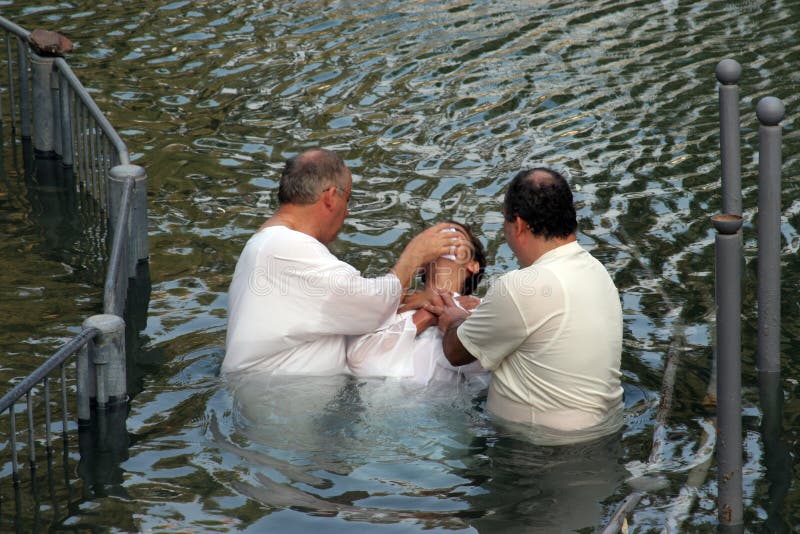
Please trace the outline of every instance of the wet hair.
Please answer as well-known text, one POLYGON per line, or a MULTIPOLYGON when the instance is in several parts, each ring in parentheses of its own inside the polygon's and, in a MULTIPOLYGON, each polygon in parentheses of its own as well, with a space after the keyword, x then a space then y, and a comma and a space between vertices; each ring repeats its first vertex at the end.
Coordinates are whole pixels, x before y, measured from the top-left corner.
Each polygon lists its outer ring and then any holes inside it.
POLYGON ((320 148, 313 148, 287 160, 281 175, 278 192, 278 200, 281 205, 286 203, 303 204, 311 204, 317 201, 322 191, 332 186, 346 187, 347 168, 341 157, 332 151, 320 148))
POLYGON ((503 210, 506 220, 513 221, 517 215, 525 221, 533 234, 547 239, 554 238, 565 238, 577 231, 577 220, 571 190, 565 178, 558 172, 545 168, 534 168, 521 171, 514 176, 505 195, 503 210))
MULTIPOLYGON (((471 243, 471 257, 468 259, 477 261, 480 270, 466 278, 460 292, 463 295, 471 295, 477 287, 484 275, 486 264, 486 257, 484 248, 480 240, 476 237, 469 224, 455 222, 457 221, 447 220, 446 222, 459 226, 464 230, 471 243)), ((422 282, 425 283, 425 273, 420 274, 422 282)))

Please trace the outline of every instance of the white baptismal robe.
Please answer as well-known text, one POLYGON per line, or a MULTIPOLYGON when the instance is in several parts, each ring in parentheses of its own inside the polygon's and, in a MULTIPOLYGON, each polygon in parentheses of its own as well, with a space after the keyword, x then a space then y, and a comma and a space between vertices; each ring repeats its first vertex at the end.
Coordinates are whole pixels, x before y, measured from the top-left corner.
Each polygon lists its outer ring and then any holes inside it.
POLYGON ((406 378, 422 384, 433 382, 453 382, 463 379, 478 387, 489 386, 489 373, 477 361, 463 366, 453 366, 445 357, 442 345, 442 335, 436 327, 429 327, 418 335, 413 319, 415 309, 397 315, 394 321, 383 329, 357 337, 347 337, 347 363, 352 373, 357 376, 406 378))
POLYGON ((348 372, 345 354, 345 336, 362 334, 383 328, 395 320, 395 313, 402 294, 401 283, 394 274, 376 278, 365 278, 353 267, 339 260, 321 243, 309 235, 281 226, 263 228, 249 239, 237 263, 229 291, 226 354, 222 364, 222 372, 271 372, 275 373, 328 375, 348 372))

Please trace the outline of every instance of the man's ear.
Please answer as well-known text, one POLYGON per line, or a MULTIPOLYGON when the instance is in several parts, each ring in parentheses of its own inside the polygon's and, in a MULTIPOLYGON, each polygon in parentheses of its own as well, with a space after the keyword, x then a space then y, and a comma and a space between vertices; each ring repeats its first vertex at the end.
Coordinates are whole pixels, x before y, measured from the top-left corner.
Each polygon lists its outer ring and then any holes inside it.
POLYGON ((320 200, 322 201, 324 206, 328 209, 332 208, 334 204, 334 199, 337 189, 332 186, 325 190, 324 190, 320 196, 320 200))
POLYGON ((518 214, 514 220, 512 224, 512 228, 515 236, 520 236, 524 234, 522 233, 528 232, 528 226, 527 222, 522 219, 518 214))

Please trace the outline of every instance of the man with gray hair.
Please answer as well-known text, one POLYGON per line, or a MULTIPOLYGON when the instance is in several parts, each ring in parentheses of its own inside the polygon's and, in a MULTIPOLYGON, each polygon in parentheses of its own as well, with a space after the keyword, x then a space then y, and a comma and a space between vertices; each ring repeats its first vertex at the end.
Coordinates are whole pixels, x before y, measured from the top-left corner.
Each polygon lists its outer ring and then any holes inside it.
POLYGON ((379 329, 392 320, 401 298, 419 268, 443 254, 455 254, 459 248, 469 246, 459 232, 441 232, 451 224, 443 223, 426 230, 410 241, 388 274, 375 278, 365 278, 353 267, 337 259, 325 246, 336 238, 348 213, 348 203, 352 190, 352 176, 341 157, 332 151, 316 148, 304 152, 288 160, 281 176, 278 194, 279 208, 248 241, 238 261, 229 291, 226 353, 222 366, 223 373, 265 372, 272 373, 328 375, 346 372, 345 336, 363 334, 379 329))

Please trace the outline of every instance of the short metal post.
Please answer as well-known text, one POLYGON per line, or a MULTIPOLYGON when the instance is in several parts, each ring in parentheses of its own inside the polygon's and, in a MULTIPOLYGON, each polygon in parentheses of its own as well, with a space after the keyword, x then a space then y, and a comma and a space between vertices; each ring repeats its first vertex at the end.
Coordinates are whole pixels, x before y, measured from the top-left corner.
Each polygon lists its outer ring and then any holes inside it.
POLYGON ((36 104, 33 108, 33 139, 34 149, 45 154, 55 154, 53 101, 51 93, 51 75, 53 71, 54 58, 48 57, 42 57, 31 51, 32 64, 33 100, 36 104))
MULTIPOLYGON (((135 181, 132 214, 129 220, 130 241, 131 245, 129 252, 132 264, 129 276, 134 278, 136 263, 146 260, 148 256, 147 213, 147 178, 145 169, 140 166, 127 164, 129 165, 118 165, 112 168, 109 174, 109 197, 111 205, 111 213, 114 213, 114 202, 119 202, 119 198, 114 199, 118 194, 128 177, 133 177, 135 181)), ((116 227, 112 218, 112 231, 116 227)))
POLYGON ((96 375, 97 391, 97 403, 98 409, 105 409, 107 405, 127 401, 126 374, 125 338, 125 324, 122 318, 115 315, 102 314, 90 317, 83 322, 83 329, 96 328, 102 332, 95 338, 94 349, 94 364, 96 375))
POLYGON ((737 84, 741 75, 741 65, 731 58, 720 61, 716 68, 716 75, 719 83, 720 143, 722 165, 721 169, 722 213, 736 215, 742 215, 740 143, 739 93, 737 84))
POLYGON ((88 424, 91 420, 91 399, 96 397, 96 382, 92 364, 94 357, 94 340, 90 340, 78 353, 76 365, 77 397, 78 419, 80 425, 88 424))
POLYGON ((735 215, 724 214, 712 217, 712 223, 717 232, 715 240, 716 258, 717 346, 718 368, 717 393, 718 434, 717 447, 718 481, 718 520, 721 527, 734 527, 743 524, 742 501, 742 442, 741 397, 741 234, 742 217, 735 215))
POLYGON ((781 339, 780 324, 780 288, 781 284, 780 273, 781 233, 780 225, 781 213, 781 128, 779 124, 784 117, 785 110, 782 101, 773 97, 765 97, 757 103, 756 114, 761 124, 759 130, 759 172, 758 205, 758 349, 757 365, 759 372, 780 373, 780 343, 781 339))

